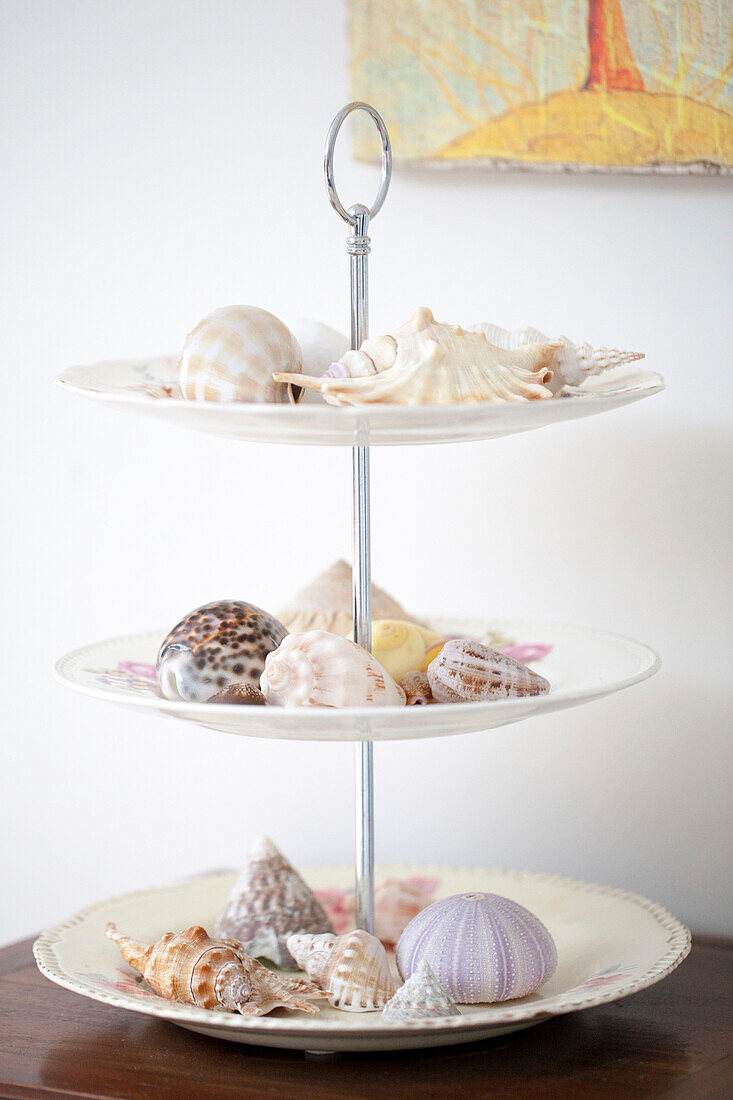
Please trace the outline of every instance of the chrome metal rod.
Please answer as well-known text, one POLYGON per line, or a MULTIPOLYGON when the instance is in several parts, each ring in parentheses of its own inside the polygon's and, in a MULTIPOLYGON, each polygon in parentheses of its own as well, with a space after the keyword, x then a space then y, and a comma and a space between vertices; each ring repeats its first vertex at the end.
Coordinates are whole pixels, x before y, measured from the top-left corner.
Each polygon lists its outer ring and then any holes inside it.
MULTIPOLYGON (((324 172, 327 190, 332 206, 354 230, 347 240, 347 249, 350 259, 351 349, 358 349, 368 334, 368 257, 370 252, 369 223, 384 201, 391 177, 391 148, 384 123, 374 108, 362 103, 352 103, 340 111, 329 128, 324 159, 324 172), (382 177, 380 189, 371 209, 360 203, 345 210, 335 189, 333 160, 336 137, 345 118, 356 109, 365 110, 375 122, 382 142, 382 177)), ((354 641, 371 651, 370 465, 369 456, 368 422, 364 422, 352 451, 353 493, 353 562, 352 566, 354 641)), ((357 927, 374 933, 374 812, 373 745, 369 740, 357 742, 355 764, 356 841, 355 914, 357 927)))

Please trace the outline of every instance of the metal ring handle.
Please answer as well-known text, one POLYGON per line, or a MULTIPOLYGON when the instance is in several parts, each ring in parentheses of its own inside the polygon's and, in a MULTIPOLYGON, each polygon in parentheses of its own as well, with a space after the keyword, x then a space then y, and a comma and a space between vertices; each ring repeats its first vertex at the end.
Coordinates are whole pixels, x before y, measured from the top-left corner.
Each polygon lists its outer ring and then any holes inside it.
POLYGON ((356 110, 364 110, 373 120, 380 136, 382 150, 381 163, 382 175, 380 187, 375 200, 369 211, 370 219, 376 216, 383 204, 390 184, 392 159, 390 142, 385 124, 378 112, 371 105, 361 102, 352 102, 343 108, 335 117, 328 131, 324 154, 324 174, 328 196, 332 206, 342 219, 352 226, 356 225, 356 217, 344 208, 337 193, 334 180, 334 153, 336 139, 342 124, 349 114, 356 110))

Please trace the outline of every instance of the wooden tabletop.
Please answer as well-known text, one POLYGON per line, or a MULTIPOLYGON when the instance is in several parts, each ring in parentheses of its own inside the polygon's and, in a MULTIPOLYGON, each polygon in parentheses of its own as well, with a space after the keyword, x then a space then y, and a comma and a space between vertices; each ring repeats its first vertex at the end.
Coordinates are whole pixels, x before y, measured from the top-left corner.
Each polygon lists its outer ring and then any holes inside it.
POLYGON ((673 974, 647 990, 617 1002, 553 1019, 534 1028, 480 1043, 404 1053, 316 1056, 241 1045, 195 1035, 171 1024, 95 1002, 55 986, 36 970, 29 940, 0 950, 0 1097, 5 1098, 165 1098, 328 1100, 471 1100, 534 1097, 563 1100, 662 1096, 694 1100, 733 1097, 733 941, 697 940, 688 959, 673 974))

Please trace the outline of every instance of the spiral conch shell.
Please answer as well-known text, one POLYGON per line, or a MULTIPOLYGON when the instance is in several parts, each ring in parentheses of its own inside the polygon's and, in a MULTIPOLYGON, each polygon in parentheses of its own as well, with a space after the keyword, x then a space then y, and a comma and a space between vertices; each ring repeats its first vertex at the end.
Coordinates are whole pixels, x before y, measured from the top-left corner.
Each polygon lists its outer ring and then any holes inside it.
POLYGON ((301 349, 295 337, 285 324, 268 311, 252 306, 228 306, 216 310, 204 318, 187 336, 179 362, 179 384, 184 398, 191 400, 243 402, 297 402, 302 394, 297 381, 283 387, 273 382, 273 371, 287 371, 294 379, 300 374, 302 367, 301 349))
MULTIPOLYGON (((599 374, 608 369, 643 359, 644 353, 622 351, 605 347, 593 348, 589 343, 575 344, 563 335, 556 340, 559 345, 550 364, 552 378, 546 383, 555 395, 566 386, 579 387, 588 377, 599 374)), ((546 342, 550 339, 537 329, 527 327, 521 330, 510 331, 489 323, 480 323, 469 326, 471 331, 483 332, 489 341, 498 347, 513 350, 527 344, 546 342)))
MULTIPOLYGON (((517 401, 550 398, 552 393, 547 384, 553 375, 549 365, 560 344, 544 342, 522 346, 510 351, 491 345, 482 332, 467 332, 459 326, 436 322, 429 308, 421 307, 394 334, 372 338, 364 342, 358 352, 349 352, 340 362, 345 377, 301 377, 281 372, 274 375, 276 381, 318 390, 329 404, 352 405, 379 403, 411 405, 447 405, 478 402, 517 401)), ((335 364, 327 374, 335 372, 335 364)))
POLYGON ((423 959, 409 978, 397 991, 384 1008, 382 1019, 388 1022, 405 1022, 434 1017, 445 1017, 461 1015, 454 1001, 440 985, 427 960, 423 959))
POLYGON ((446 642, 438 656, 429 664, 427 674, 434 699, 438 702, 473 702, 497 698, 523 697, 540 695, 548 692, 551 686, 547 680, 513 658, 475 641, 455 639, 446 642))
MULTIPOLYGON (((287 633, 284 626, 271 615, 254 605, 234 600, 212 602, 191 612, 172 629, 162 643, 156 665, 161 694, 167 699, 203 702, 236 685, 258 686, 266 655, 278 646, 287 633)), ((248 702, 245 698, 227 701, 248 702)))
POLYGON ((268 958, 280 967, 294 967, 294 960, 286 948, 289 935, 305 932, 333 932, 333 927, 317 898, 305 881, 268 837, 260 837, 249 852, 244 868, 233 888, 224 910, 215 927, 217 936, 231 937, 241 942, 249 955, 268 958))
POLYGON ((375 1011, 383 1008, 397 990, 397 983, 391 973, 385 949, 377 938, 362 930, 358 929, 342 936, 324 935, 295 935, 288 938, 288 948, 300 966, 328 995, 329 1001, 334 1007, 353 1012, 375 1011))
POLYGON ((269 704, 284 706, 325 706, 332 707, 405 705, 405 694, 385 669, 363 648, 348 640, 325 631, 312 631, 288 635, 276 650, 268 655, 259 685, 269 704))
POLYGON ((166 933, 157 943, 149 945, 136 941, 117 932, 114 923, 109 922, 105 930, 107 937, 116 942, 126 962, 143 977, 154 992, 163 998, 208 1009, 220 1009, 239 1012, 244 1015, 263 1015, 279 1007, 313 1013, 319 1010, 303 996, 323 996, 317 985, 307 980, 275 975, 255 959, 246 954, 241 943, 235 940, 211 938, 202 926, 192 926, 179 933, 166 933))

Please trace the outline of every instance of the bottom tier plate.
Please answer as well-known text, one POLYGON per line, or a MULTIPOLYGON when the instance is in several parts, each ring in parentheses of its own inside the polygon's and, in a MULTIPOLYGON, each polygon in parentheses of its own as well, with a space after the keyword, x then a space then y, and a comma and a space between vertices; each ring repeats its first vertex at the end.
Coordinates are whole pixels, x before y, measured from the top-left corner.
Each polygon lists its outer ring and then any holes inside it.
MULTIPOLYGON (((620 999, 667 976, 686 956, 690 947, 690 932, 663 907, 645 898, 616 889, 591 885, 552 875, 510 871, 414 866, 378 867, 377 878, 421 876, 438 880, 437 897, 465 891, 493 891, 520 902, 538 915, 556 940, 559 961, 556 973, 539 993, 519 1000, 490 1005, 460 1006, 461 1016, 400 1024, 383 1022, 381 1013, 348 1013, 325 1006, 315 1017, 278 1010, 267 1017, 249 1017, 208 1011, 165 1001, 152 993, 122 960, 118 950, 104 935, 105 922, 114 920, 122 932, 151 943, 165 933, 199 922, 211 930, 235 879, 233 871, 212 873, 164 887, 143 890, 97 903, 41 934, 33 949, 40 970, 57 984, 88 997, 125 1009, 164 1019, 190 1030, 229 1041, 283 1048, 322 1051, 378 1051, 440 1046, 474 1041, 529 1027, 553 1016, 620 999)), ((349 888, 354 881, 351 867, 329 867, 304 872, 313 888, 349 888)))

